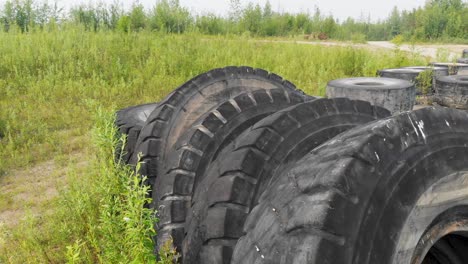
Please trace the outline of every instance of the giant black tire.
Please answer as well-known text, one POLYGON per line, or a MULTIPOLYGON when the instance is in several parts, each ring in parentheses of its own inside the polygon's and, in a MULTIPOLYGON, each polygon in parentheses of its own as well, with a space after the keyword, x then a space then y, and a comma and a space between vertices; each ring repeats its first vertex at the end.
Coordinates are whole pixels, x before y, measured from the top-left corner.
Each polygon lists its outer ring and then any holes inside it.
POLYGON ((390 115, 389 111, 383 108, 373 106, 364 101, 354 101, 344 98, 319 99, 287 108, 260 121, 242 134, 219 155, 210 166, 204 179, 195 191, 192 207, 187 220, 187 234, 183 244, 184 263, 228 263, 237 240, 242 234, 243 223, 249 211, 256 203, 258 197, 267 187, 273 179, 274 172, 283 164, 292 162, 322 143, 340 133, 349 129, 390 115))
POLYGON ((456 75, 460 72, 464 72, 468 71, 468 64, 462 63, 455 63, 437 62, 433 62, 429 65, 436 67, 443 67, 448 68, 449 74, 450 75, 456 75))
POLYGON ((457 59, 457 62, 459 63, 468 64, 468 58, 461 58, 457 59))
POLYGON ((186 129, 190 128, 197 119, 219 105, 243 92, 252 91, 259 89, 273 89, 280 88, 300 93, 292 83, 273 73, 260 69, 256 69, 249 67, 233 67, 218 68, 199 75, 190 80, 179 87, 166 97, 150 115, 141 132, 137 142, 136 151, 132 157, 131 163, 136 164, 139 159, 137 154, 142 153, 141 159, 142 163, 140 169, 140 173, 149 178, 149 184, 154 183, 155 178, 158 174, 163 173, 163 165, 165 161, 165 157, 167 153, 186 129))
MULTIPOLYGON (((447 76, 449 75, 449 71, 448 67, 444 67, 424 66, 411 66, 407 67, 403 67, 402 69, 412 69, 417 70, 428 71, 431 73, 432 77, 432 82, 430 87, 420 87, 427 85, 425 80, 424 79, 422 80, 423 84, 419 83, 416 84, 417 89, 418 87, 418 92, 422 92, 422 94, 428 95, 432 95, 435 91, 435 79, 442 76, 447 76)), ((420 83, 421 80, 416 81, 420 83)))
POLYGON ((424 71, 424 69, 414 68, 391 68, 387 69, 384 69, 377 72, 380 77, 392 78, 406 80, 415 83, 416 79, 420 73, 424 71))
POLYGON ((468 214, 468 161, 468 114, 460 110, 430 107, 388 118, 348 131, 322 145, 291 166, 279 172, 274 182, 248 217, 245 227, 246 235, 240 239, 234 252, 232 263, 260 263, 285 264, 314 263, 340 264, 353 263, 359 264, 376 263, 422 263, 410 259, 424 257, 427 246, 449 231, 464 231, 468 214))
POLYGON ((386 69, 380 70, 378 72, 379 77, 392 78, 406 80, 412 83, 416 86, 417 90, 417 94, 422 94, 423 92, 419 86, 418 84, 418 80, 417 79, 421 72, 423 72, 426 70, 414 68, 388 68, 390 69, 386 69))
POLYGON ((416 90, 414 85, 410 81, 388 78, 377 78, 359 77, 357 78, 351 78, 339 79, 330 81, 327 85, 326 91, 329 98, 340 97, 345 97, 356 100, 364 100, 370 102, 371 104, 383 107, 389 110, 392 114, 412 110, 416 99, 416 90))
POLYGON ((434 101, 441 105, 454 108, 464 109, 468 109, 468 75, 454 75, 450 76, 447 76, 436 78, 435 85, 436 95, 435 93, 434 101))
POLYGON ((128 163, 130 158, 133 154, 138 137, 140 132, 148 117, 158 104, 159 103, 147 103, 149 104, 144 104, 130 107, 119 110, 116 113, 116 117, 115 124, 118 128, 121 135, 126 135, 126 139, 124 148, 122 150, 122 142, 120 140, 116 148, 116 160, 128 163))
POLYGON ((443 67, 425 66, 406 66, 408 67, 403 67, 403 69, 412 69, 421 70, 426 71, 424 70, 432 71, 435 78, 436 77, 445 76, 449 75, 448 69, 447 67, 443 67))
POLYGON ((202 179, 206 168, 221 149, 228 144, 244 131, 259 120, 282 109, 313 99, 313 97, 306 97, 294 91, 279 88, 267 90, 260 89, 252 92, 245 92, 224 102, 219 106, 201 117, 181 136, 167 156, 165 167, 165 174, 157 178, 154 185, 153 200, 154 206, 158 211, 159 222, 156 227, 157 231, 157 245, 163 245, 171 238, 176 249, 180 250, 183 239, 186 214, 191 202, 192 191, 202 179))

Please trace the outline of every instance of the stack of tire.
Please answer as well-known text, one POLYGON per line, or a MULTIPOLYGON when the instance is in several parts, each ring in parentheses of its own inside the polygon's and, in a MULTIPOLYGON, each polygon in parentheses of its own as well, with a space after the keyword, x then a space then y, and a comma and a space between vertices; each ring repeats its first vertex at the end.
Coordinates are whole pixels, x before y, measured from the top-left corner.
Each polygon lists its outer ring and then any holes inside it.
MULTIPOLYGON (((130 151, 125 158, 133 165, 140 161, 139 173, 149 179, 144 183, 151 186, 153 202, 149 206, 158 212, 156 245, 158 250, 166 243, 171 243, 180 254, 179 263, 418 263, 447 258, 467 263, 468 257, 462 252, 468 241, 462 234, 468 226, 468 114, 459 110, 446 108, 430 108, 401 113, 401 107, 391 103, 393 116, 389 110, 362 100, 343 98, 317 98, 306 95, 288 81, 273 73, 248 67, 228 67, 201 74, 177 88, 159 103, 119 111, 117 125, 124 131, 135 131, 122 149, 130 151), (155 109, 149 115, 137 113, 139 108, 144 113, 149 108, 155 109)), ((414 85, 406 81, 403 86, 385 90, 395 98, 407 91, 415 91, 414 85)), ((371 90, 377 101, 381 97, 371 90)))
POLYGON ((432 65, 437 66, 444 66, 448 68, 451 76, 440 76, 436 78, 435 83, 435 90, 434 101, 440 105, 455 108, 461 109, 468 110, 468 50, 464 50, 461 58, 457 60, 457 63, 432 63, 432 65))
POLYGON ((415 104, 423 104, 431 98, 435 90, 436 78, 443 76, 449 75, 449 71, 447 67, 431 66, 414 66, 408 67, 384 69, 377 72, 378 77, 368 77, 348 78, 330 81, 327 86, 327 97, 346 97, 356 99, 363 99, 371 102, 376 105, 384 107, 389 110, 394 114, 412 110, 415 104), (420 100, 415 100, 418 94, 420 100))
POLYGON ((455 108, 461 109, 468 110, 468 75, 453 75, 451 76, 446 76, 437 78, 435 83, 436 87, 436 94, 433 99, 440 105, 455 108))
POLYGON ((378 75, 381 77, 400 79, 409 81, 415 85, 417 95, 432 95, 434 82, 435 78, 439 76, 445 76, 449 75, 448 68, 444 67, 420 66, 413 66, 409 67, 378 70, 378 75), (424 83, 425 80, 420 77, 425 77, 433 81, 428 84, 424 83), (429 76, 421 76, 425 73, 425 74, 429 76))
POLYGON ((458 59, 457 60, 458 63, 461 63, 468 64, 468 49, 464 49, 462 53, 462 57, 458 59))

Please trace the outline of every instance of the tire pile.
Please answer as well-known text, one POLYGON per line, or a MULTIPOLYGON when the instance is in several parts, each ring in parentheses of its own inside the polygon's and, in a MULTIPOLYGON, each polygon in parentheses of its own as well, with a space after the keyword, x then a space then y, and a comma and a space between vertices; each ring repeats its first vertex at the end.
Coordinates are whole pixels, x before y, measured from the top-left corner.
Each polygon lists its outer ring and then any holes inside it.
POLYGON ((468 49, 464 49, 462 55, 462 57, 458 59, 457 60, 458 63, 463 63, 468 64, 468 49))
MULTIPOLYGON (((414 104, 421 104, 416 98, 422 99, 424 105, 431 101, 439 105, 454 108, 468 110, 468 65, 464 59, 468 59, 468 50, 464 50, 462 58, 458 59, 458 63, 436 62, 429 63, 429 66, 416 66, 391 69, 384 69, 377 72, 378 75, 383 78, 372 78, 367 80, 367 85, 361 83, 357 90, 346 84, 341 85, 347 89, 343 92, 337 94, 340 96, 365 98, 371 102, 384 107, 395 113, 412 110, 414 104), (383 79, 389 78, 407 81, 415 86, 415 94, 412 93, 411 89, 400 83, 397 88, 391 86, 389 82, 396 82, 396 80, 391 81, 383 79), (368 92, 372 89, 380 91, 380 93, 374 92, 375 96, 368 92)), ((335 88, 329 86, 336 80, 330 82, 327 88, 327 95, 330 97, 336 96, 335 88)), ((348 82, 353 79, 343 79, 348 82)))
POLYGON ((468 257, 462 252, 468 243, 462 232, 468 231, 468 112, 456 109, 429 107, 411 112, 417 90, 413 82, 391 78, 356 78, 331 81, 327 86, 328 99, 306 95, 292 83, 273 73, 249 67, 228 67, 209 71, 190 80, 176 89, 160 102, 132 107, 118 111, 116 124, 122 134, 127 134, 127 144, 119 148, 123 154, 116 157, 131 165, 140 164, 138 174, 148 177, 145 183, 151 186, 152 203, 147 206, 156 210, 160 220, 157 224, 156 252, 166 243, 171 243, 180 254, 179 263, 442 263, 446 259, 468 263, 468 257))

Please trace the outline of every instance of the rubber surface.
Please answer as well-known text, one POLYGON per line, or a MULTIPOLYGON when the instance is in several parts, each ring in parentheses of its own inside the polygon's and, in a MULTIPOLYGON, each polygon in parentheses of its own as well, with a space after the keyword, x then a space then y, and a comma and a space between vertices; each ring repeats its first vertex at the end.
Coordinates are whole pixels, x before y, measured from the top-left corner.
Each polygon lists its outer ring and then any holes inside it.
POLYGON ((130 158, 133 154, 138 137, 142 128, 151 112, 155 109, 158 103, 150 103, 146 104, 138 105, 118 110, 116 113, 116 119, 115 124, 118 128, 120 133, 127 136, 124 149, 122 151, 122 142, 119 142, 116 148, 116 160, 120 160, 124 162, 124 163, 128 163, 130 158))
POLYGON ((431 66, 440 67, 444 67, 448 68, 449 72, 449 75, 456 75, 461 71, 465 72, 468 71, 468 64, 462 63, 456 63, 438 62, 434 62, 430 63, 431 66))
POLYGON ((441 105, 450 107, 455 108, 464 109, 468 109, 468 75, 453 75, 451 76, 447 76, 436 78, 435 85, 436 95, 435 93, 434 101, 441 105))
POLYGON ((197 119, 222 103, 244 92, 260 89, 272 89, 281 88, 293 91, 297 91, 295 86, 290 82, 277 75, 261 69, 254 69, 250 67, 232 67, 215 69, 199 75, 180 86, 167 96, 151 114, 141 132, 136 145, 136 150, 131 159, 131 164, 136 164, 138 160, 138 153, 142 153, 141 160, 140 174, 148 177, 148 184, 152 186, 157 175, 164 173, 163 166, 167 153, 186 129, 190 128, 197 119))
POLYGON ((357 78, 349 78, 333 80, 327 84, 327 95, 329 98, 340 97, 345 97, 356 100, 364 100, 370 102, 371 104, 383 107, 393 113, 397 113, 411 110, 415 104, 416 94, 416 88, 410 81, 388 78, 381 78, 359 77, 357 78))
MULTIPOLYGON (((262 196, 259 203, 251 212, 245 225, 246 235, 240 239, 234 251, 232 263, 325 263, 329 264, 404 263, 397 260, 398 250, 404 248, 399 239, 413 210, 425 193, 441 180, 450 180, 453 175, 463 175, 468 168, 468 113, 456 109, 430 107, 377 121, 344 133, 322 145, 291 166, 278 172, 277 179, 262 196)), ((456 182, 452 182, 452 187, 459 197, 453 200, 449 199, 441 204, 427 199, 426 207, 435 206, 451 207, 467 202, 466 192, 460 192, 456 182)), ((413 245, 418 243, 420 237, 412 237, 413 245)), ((418 234, 409 232, 404 235, 418 234)))
POLYGON ((237 240, 242 234, 243 223, 249 211, 256 203, 258 197, 267 187, 273 179, 274 172, 283 164, 292 162, 322 143, 336 135, 353 127, 390 115, 389 111, 379 107, 375 107, 364 101, 354 101, 344 98, 319 99, 287 108, 260 121, 240 135, 235 141, 226 148, 210 166, 204 180, 195 191, 192 207, 187 222, 188 232, 183 245, 184 263, 228 263, 237 240))
POLYGON ((416 79, 416 78, 419 74, 420 73, 424 71, 424 69, 414 68, 392 68, 388 69, 379 70, 377 74, 381 77, 392 78, 400 79, 409 81, 414 83, 416 79))
POLYGON ((448 76, 449 74, 449 68, 447 67, 422 66, 421 66, 412 66, 408 67, 404 67, 401 69, 409 69, 425 71, 430 71, 430 72, 432 76, 432 85, 429 87, 421 87, 420 83, 417 82, 420 80, 415 79, 415 83, 417 90, 417 94, 420 95, 422 94, 427 95, 433 95, 435 91, 435 79, 442 76, 448 76), (423 90, 425 90, 425 94, 423 90))
POLYGON ((306 97, 294 91, 279 88, 268 90, 261 89, 251 92, 245 92, 223 103, 198 119, 179 139, 167 156, 165 167, 165 174, 157 178, 154 185, 153 200, 158 211, 159 222, 156 227, 158 235, 157 244, 162 245, 172 237, 173 243, 177 249, 181 249, 187 210, 190 206, 193 188, 202 180, 206 168, 216 154, 225 146, 235 139, 241 133, 259 120, 282 109, 313 99, 313 97, 306 97))
POLYGON ((468 64, 468 58, 461 58, 457 59, 457 62, 459 63, 468 64))
POLYGON ((422 69, 410 68, 393 68, 391 69, 386 69, 380 70, 379 69, 378 74, 380 77, 391 78, 406 80, 412 83, 416 86, 417 90, 417 94, 421 94, 422 92, 420 88, 418 87, 418 83, 417 78, 421 72, 426 71, 422 69))
POLYGON ((443 67, 425 66, 409 66, 407 67, 403 67, 403 69, 408 69, 425 70, 429 70, 433 71, 434 75, 434 77, 445 76, 449 75, 448 68, 449 67, 443 67))

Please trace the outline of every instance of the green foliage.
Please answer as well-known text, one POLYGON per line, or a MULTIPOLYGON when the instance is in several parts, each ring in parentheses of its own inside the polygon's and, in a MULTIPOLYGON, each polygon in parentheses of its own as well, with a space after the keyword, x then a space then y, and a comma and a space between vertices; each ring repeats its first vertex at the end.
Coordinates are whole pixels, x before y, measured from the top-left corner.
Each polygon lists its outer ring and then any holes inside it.
POLYGON ((218 17, 213 14, 206 14, 208 15, 203 15, 197 18, 195 26, 199 31, 201 33, 210 35, 225 34, 227 33, 228 23, 224 20, 218 17))
MULTIPOLYGON (((55 210, 49 214, 39 217, 32 215, 26 220, 20 223, 20 227, 12 232, 0 229, 0 262, 19 263, 151 263, 170 264, 176 256, 175 252, 169 248, 165 248, 161 253, 163 259, 157 263, 153 253, 154 245, 151 237, 155 235, 153 227, 156 220, 155 213, 151 209, 144 208, 144 204, 151 201, 147 197, 148 187, 142 186, 140 176, 133 174, 132 169, 121 164, 114 163, 114 147, 117 142, 116 131, 113 120, 114 116, 113 112, 106 112, 99 108, 95 108, 93 122, 96 124, 91 133, 93 145, 89 150, 91 163, 83 170, 71 163, 66 186, 60 186, 58 199, 53 204, 55 210)), ((90 102, 90 106, 95 104, 90 102)))
POLYGON ((391 42, 396 45, 399 46, 402 44, 403 44, 404 40, 404 39, 403 35, 397 35, 393 38, 392 38, 391 42))
POLYGON ((130 30, 131 21, 129 16, 125 15, 123 16, 121 16, 117 22, 117 30, 123 32, 128 33, 130 30))
POLYGON ((1 119, 0 120, 0 140, 4 137, 6 136, 7 132, 7 126, 6 121, 5 121, 1 119))
POLYGON ((306 46, 297 44, 258 42, 247 39, 220 37, 208 39, 204 36, 189 34, 177 36, 146 32, 127 34, 104 32, 90 34, 80 29, 70 27, 67 31, 24 34, 0 33, 0 53, 2 57, 0 66, 0 117, 8 126, 8 133, 0 142, 0 167, 20 167, 48 159, 57 154, 68 153, 81 149, 85 143, 85 138, 69 142, 71 138, 85 134, 93 125, 89 116, 92 111, 86 103, 85 98, 97 100, 106 109, 159 100, 174 88, 195 75, 214 68, 229 65, 249 65, 277 72, 294 82, 311 94, 323 93, 323 84, 333 79, 355 75, 372 76, 377 69, 415 64, 425 64, 425 61, 409 61, 403 52, 394 57, 392 53, 375 53, 337 47, 306 46))
MULTIPOLYGON (((451 58, 450 57, 450 51, 448 49, 442 48, 438 48, 436 54, 436 61, 443 62, 449 62, 451 58)), ((454 59, 453 57, 452 59, 454 59)))
POLYGON ((418 75, 416 79, 416 85, 423 95, 426 95, 430 93, 433 86, 433 81, 434 75, 433 70, 425 70, 418 75))
MULTIPOLYGON (((216 37, 194 34, 173 35, 146 31, 131 34, 119 32, 87 32, 84 27, 69 26, 61 31, 23 33, 18 32, 0 33, 0 110, 0 118, 6 125, 6 136, 0 140, 0 174, 40 162, 56 159, 64 164, 66 182, 59 185, 59 197, 40 209, 41 215, 33 214, 16 228, 8 230, 0 226, 0 263, 153 263, 151 236, 155 234, 152 225, 156 220, 153 213, 142 206, 146 199, 146 189, 140 186, 140 178, 132 174, 128 168, 114 163, 113 148, 116 142, 112 113, 117 109, 132 105, 160 100, 176 87, 194 76, 214 68, 230 65, 249 65, 275 72, 290 80, 307 93, 313 95, 324 95, 326 83, 333 79, 354 76, 373 76, 377 69, 424 63, 420 58, 408 59, 403 52, 396 59, 392 53, 345 47, 331 47, 269 42, 221 36, 216 37), (79 163, 67 161, 71 153, 83 153, 79 163)), ((171 263, 176 254, 168 247, 161 254, 160 263, 171 263)), ((0 208, 7 198, 0 193, 0 208)))
POLYGON ((372 23, 370 17, 366 18, 362 17, 357 20, 352 18, 345 19, 340 23, 332 16, 324 16, 317 7, 313 14, 301 13, 294 14, 277 12, 273 11, 271 4, 267 1, 264 6, 250 2, 244 5, 238 0, 231 0, 231 11, 228 18, 211 14, 197 15, 191 15, 187 8, 181 6, 178 0, 164 0, 156 1, 154 7, 146 11, 138 1, 127 11, 122 10, 118 2, 107 5, 102 3, 94 4, 81 4, 72 8, 69 17, 55 5, 31 0, 6 0, 0 15, 0 21, 3 25, 4 31, 17 30, 25 33, 37 27, 41 30, 53 28, 56 23, 65 24, 69 22, 82 25, 88 31, 108 30, 127 31, 140 31, 145 29, 169 33, 200 32, 213 35, 232 34, 255 36, 290 36, 306 34, 318 38, 319 35, 342 40, 353 40, 353 36, 365 34, 365 39, 372 40, 390 40, 396 36, 401 35, 407 40, 430 41, 454 41, 467 43, 468 35, 468 4, 458 0, 430 0, 422 7, 408 11, 401 11, 394 7, 388 18, 372 23))
POLYGON ((139 4, 134 4, 129 14, 129 25, 131 30, 134 31, 139 31, 145 28, 147 23, 147 19, 146 14, 144 11, 144 9, 143 5, 139 4))
POLYGON ((367 42, 366 35, 365 35, 361 33, 353 33, 351 36, 351 41, 354 43, 365 43, 367 42))
POLYGON ((192 21, 191 16, 187 9, 181 7, 178 0, 162 0, 157 2, 156 6, 153 8, 150 20, 151 29, 153 30, 165 32, 170 33, 182 33, 186 31, 189 27, 192 21))

